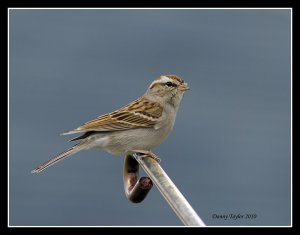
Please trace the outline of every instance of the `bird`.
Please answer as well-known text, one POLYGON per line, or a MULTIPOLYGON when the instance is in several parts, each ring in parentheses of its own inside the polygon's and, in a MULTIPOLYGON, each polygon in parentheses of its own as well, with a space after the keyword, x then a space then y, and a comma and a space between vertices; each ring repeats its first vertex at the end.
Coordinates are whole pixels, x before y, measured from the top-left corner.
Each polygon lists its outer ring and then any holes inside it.
POLYGON ((180 77, 176 75, 161 75, 150 84, 144 95, 132 102, 113 112, 102 115, 87 122, 75 129, 61 134, 61 135, 80 134, 80 135, 68 141, 79 141, 74 146, 59 154, 47 161, 39 165, 30 172, 33 173, 38 173, 44 170, 50 166, 82 150, 86 150, 95 148, 99 148, 108 152, 114 155, 124 155, 130 151, 148 155, 160 163, 160 158, 153 153, 152 149, 162 144, 173 129, 178 109, 185 92, 190 89, 187 83, 180 77))

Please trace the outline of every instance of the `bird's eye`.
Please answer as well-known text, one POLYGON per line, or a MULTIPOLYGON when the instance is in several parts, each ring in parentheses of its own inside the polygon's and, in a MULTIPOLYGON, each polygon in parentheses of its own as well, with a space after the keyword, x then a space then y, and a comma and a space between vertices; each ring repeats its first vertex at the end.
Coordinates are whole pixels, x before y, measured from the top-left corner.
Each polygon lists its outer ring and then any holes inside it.
POLYGON ((169 87, 176 87, 177 85, 171 82, 166 82, 165 85, 169 87))

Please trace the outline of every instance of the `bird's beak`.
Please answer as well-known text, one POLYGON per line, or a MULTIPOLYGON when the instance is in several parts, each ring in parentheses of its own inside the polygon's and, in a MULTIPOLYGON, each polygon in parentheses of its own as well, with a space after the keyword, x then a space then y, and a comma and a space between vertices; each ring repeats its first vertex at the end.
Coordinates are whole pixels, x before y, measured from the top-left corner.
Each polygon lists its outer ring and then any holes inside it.
POLYGON ((180 91, 186 91, 190 89, 187 83, 182 83, 184 84, 180 84, 178 88, 180 91))

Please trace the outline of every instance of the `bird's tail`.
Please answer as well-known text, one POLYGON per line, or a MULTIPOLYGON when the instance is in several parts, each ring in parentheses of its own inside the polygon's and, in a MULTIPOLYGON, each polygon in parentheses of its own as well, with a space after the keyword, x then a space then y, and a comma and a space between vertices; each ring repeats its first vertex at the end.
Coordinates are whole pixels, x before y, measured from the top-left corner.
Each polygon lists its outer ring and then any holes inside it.
POLYGON ((61 153, 47 161, 41 164, 32 170, 31 173, 39 173, 50 166, 57 163, 58 162, 66 158, 71 156, 76 153, 82 150, 86 147, 86 141, 83 141, 77 144, 65 151, 61 153))

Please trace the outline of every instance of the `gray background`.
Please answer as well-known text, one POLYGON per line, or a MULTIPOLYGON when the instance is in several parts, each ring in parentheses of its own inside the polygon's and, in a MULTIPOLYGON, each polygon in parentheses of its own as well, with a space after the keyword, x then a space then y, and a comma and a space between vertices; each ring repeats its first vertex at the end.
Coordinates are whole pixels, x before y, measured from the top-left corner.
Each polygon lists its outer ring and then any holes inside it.
POLYGON ((152 80, 162 74, 176 74, 183 77, 192 88, 185 96, 179 112, 174 130, 166 142, 154 151, 161 156, 163 167, 205 222, 209 225, 290 225, 290 176, 291 153, 290 148, 290 96, 291 92, 290 53, 290 9, 274 10, 144 10, 14 10, 9 12, 9 47, 10 51, 9 102, 10 107, 9 126, 9 225, 44 225, 49 226, 72 225, 182 225, 155 187, 142 204, 133 204, 126 199, 123 190, 122 176, 123 158, 113 156, 101 150, 93 150, 81 152, 38 175, 29 173, 32 168, 70 146, 67 142, 70 136, 58 136, 62 132, 72 129, 97 116, 114 110, 142 95, 152 80), (214 214, 227 215, 232 214, 258 214, 256 219, 225 220, 212 218, 214 214))

